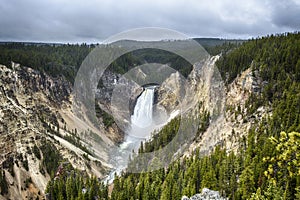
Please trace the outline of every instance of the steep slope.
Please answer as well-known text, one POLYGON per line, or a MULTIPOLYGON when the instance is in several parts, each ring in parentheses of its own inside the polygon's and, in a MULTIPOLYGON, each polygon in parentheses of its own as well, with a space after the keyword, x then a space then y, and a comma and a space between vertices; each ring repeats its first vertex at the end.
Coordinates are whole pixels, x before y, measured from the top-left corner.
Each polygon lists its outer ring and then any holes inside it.
MULTIPOLYGON (((252 127, 258 122, 267 117, 271 114, 269 106, 261 106, 250 112, 251 106, 249 103, 249 98, 251 98, 255 95, 261 95, 261 91, 263 91, 264 84, 257 71, 253 73, 253 68, 251 67, 244 71, 230 84, 222 88, 225 90, 222 99, 224 108, 219 108, 223 111, 215 120, 211 120, 208 129, 198 138, 195 141, 190 148, 190 152, 193 152, 198 147, 202 153, 208 153, 213 150, 216 146, 220 145, 229 152, 237 152, 242 138, 247 137, 247 134, 252 127)), ((205 101, 205 99, 214 102, 215 98, 210 99, 207 97, 203 96, 205 88, 198 84, 201 80, 195 80, 195 100, 205 101)), ((205 109, 209 110, 210 114, 213 114, 212 106, 207 102, 203 104, 205 109)))
MULTIPOLYGON (((71 110, 72 94, 71 96, 72 87, 70 83, 65 81, 63 77, 53 78, 45 74, 26 67, 22 67, 18 64, 12 63, 12 70, 0 64, 0 131, 1 155, 0 159, 1 171, 6 183, 7 191, 1 191, 1 194, 12 199, 16 199, 33 198, 43 196, 48 181, 55 176, 59 177, 58 169, 62 161, 75 168, 100 177, 104 175, 109 167, 105 164, 107 158, 105 154, 105 148, 108 148, 107 144, 114 143, 104 135, 110 133, 104 131, 100 132, 91 122, 76 117, 71 110)), ((59 168, 63 168, 64 164, 59 168)))

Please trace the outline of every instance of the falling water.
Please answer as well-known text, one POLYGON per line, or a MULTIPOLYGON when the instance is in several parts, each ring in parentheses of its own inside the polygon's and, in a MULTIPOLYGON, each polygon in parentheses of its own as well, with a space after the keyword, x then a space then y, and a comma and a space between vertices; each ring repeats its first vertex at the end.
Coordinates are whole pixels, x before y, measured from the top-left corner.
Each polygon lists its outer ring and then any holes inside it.
POLYGON ((134 127, 136 126, 140 128, 144 128, 149 127, 152 123, 153 103, 154 97, 154 93, 155 87, 146 87, 143 92, 139 97, 137 100, 134 110, 132 117, 131 115, 131 120, 132 128, 136 128, 134 127))
POLYGON ((109 175, 104 181, 110 183, 114 180, 115 173, 119 175, 121 171, 127 167, 128 159, 132 152, 132 150, 136 150, 139 148, 140 142, 146 139, 155 128, 153 121, 153 105, 155 89, 155 86, 149 86, 151 87, 146 87, 142 93, 138 98, 135 106, 133 114, 131 117, 131 126, 127 133, 125 137, 125 141, 120 145, 119 151, 114 154, 112 158, 115 166, 117 166, 115 170, 112 171, 109 175))

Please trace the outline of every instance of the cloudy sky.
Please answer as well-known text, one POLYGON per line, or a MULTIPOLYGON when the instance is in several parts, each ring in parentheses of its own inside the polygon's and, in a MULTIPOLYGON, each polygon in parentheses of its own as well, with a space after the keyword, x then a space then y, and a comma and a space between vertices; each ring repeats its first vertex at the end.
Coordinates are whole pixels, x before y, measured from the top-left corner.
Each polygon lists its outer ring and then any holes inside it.
POLYGON ((68 42, 73 43, 80 42, 100 42, 110 36, 129 29, 145 27, 160 27, 172 29, 182 32, 191 37, 211 37, 234 38, 246 38, 255 37, 272 33, 276 33, 300 30, 300 0, 186 0, 1 0, 0 5, 0 41, 23 41, 46 42, 68 42))

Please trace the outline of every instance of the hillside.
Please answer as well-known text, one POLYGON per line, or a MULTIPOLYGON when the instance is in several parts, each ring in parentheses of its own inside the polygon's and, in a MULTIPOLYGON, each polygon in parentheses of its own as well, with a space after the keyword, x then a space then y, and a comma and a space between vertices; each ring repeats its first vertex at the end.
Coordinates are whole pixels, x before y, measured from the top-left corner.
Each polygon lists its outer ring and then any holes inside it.
POLYGON ((85 119, 80 119, 76 117, 72 111, 72 85, 62 76, 54 78, 44 73, 18 64, 12 63, 11 69, 3 65, 0 65, 1 72, 0 77, 0 141, 1 145, 0 149, 1 153, 0 164, 1 168, 0 177, 0 189, 2 197, 14 199, 37 198, 44 196, 47 183, 52 178, 58 178, 60 169, 71 171, 75 169, 79 170, 88 175, 96 175, 102 178, 107 172, 111 166, 107 164, 107 158, 105 155, 107 145, 116 141, 107 139, 107 135, 112 136, 111 129, 99 131, 92 123, 85 119))

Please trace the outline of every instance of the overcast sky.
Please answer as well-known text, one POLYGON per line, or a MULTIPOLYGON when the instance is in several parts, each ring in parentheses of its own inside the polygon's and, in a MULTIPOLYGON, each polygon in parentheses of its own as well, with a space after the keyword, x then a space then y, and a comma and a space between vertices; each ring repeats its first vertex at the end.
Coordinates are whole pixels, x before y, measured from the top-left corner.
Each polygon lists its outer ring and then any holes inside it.
POLYGON ((191 37, 211 37, 234 38, 246 38, 255 37, 272 33, 296 31, 300 31, 300 0, 1 0, 0 5, 0 41, 24 41, 47 42, 68 42, 73 43, 80 42, 100 42, 110 36, 129 29, 145 27, 160 27, 172 29, 182 32, 191 37))

